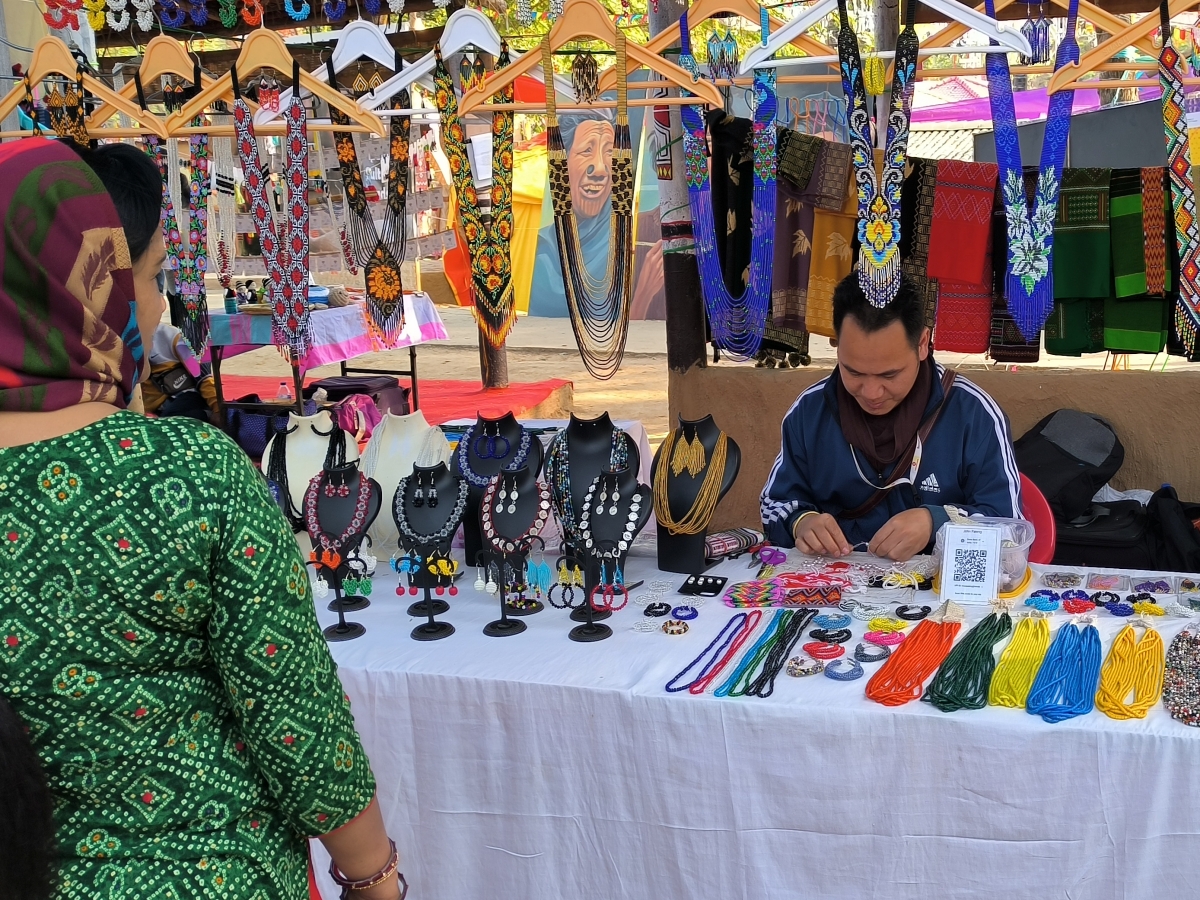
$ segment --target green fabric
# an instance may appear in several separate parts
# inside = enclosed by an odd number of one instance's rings
[[[306,841],[347,823],[367,807],[375,784],[329,652],[318,626],[308,579],[294,537],[247,457],[217,429],[187,418],[153,420],[123,411],[61,438],[0,450],[0,570],[6,590],[0,600],[0,665],[4,692],[27,725],[55,796],[61,870],[58,898],[307,900]]]
[[[1143,231],[1143,206],[1141,190],[1141,169],[1113,169],[1110,185],[1110,233],[1114,294],[1118,297],[1128,297],[1146,293],[1145,251],[1145,239]]]
[[[1120,352],[1136,352],[1159,353],[1166,346],[1172,303],[1164,298],[1143,297],[1127,299],[1107,298],[1104,302],[1104,349]]]
[[[1055,298],[1104,298],[1111,294],[1111,282],[1109,220],[1109,188],[1111,169],[1101,168],[1064,169],[1054,233],[1053,257]]]
[[[1090,298],[1073,298],[1056,301],[1054,309],[1045,326],[1045,349],[1048,354],[1062,356],[1079,356],[1083,353],[1104,351],[1103,315],[1104,301]]]

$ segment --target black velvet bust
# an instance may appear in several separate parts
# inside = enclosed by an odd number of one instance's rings
[[[531,466],[524,466],[514,472],[501,472],[500,483],[491,513],[491,526],[495,531],[498,539],[516,540],[530,529],[538,515],[540,498],[536,470]],[[487,523],[483,521],[485,510],[480,506],[478,525],[483,533],[483,549],[490,553],[502,552],[493,547],[486,536]],[[508,511],[513,506],[512,493],[514,486],[517,494],[514,513]],[[518,548],[517,552],[523,557],[528,548]],[[502,500],[499,495],[502,491],[506,495]]]
[[[694,477],[685,470],[678,475],[671,473],[669,459],[663,459],[663,443],[652,464],[652,482],[658,475],[659,466],[666,465],[667,493],[671,516],[676,521],[685,516],[695,502],[706,476],[720,432],[710,415],[692,422],[680,417],[681,438],[691,441],[698,435],[706,455],[706,466]],[[697,575],[706,568],[705,545],[708,523],[697,535],[672,534],[659,522],[657,527],[658,541],[658,566],[663,571]],[[727,437],[727,453],[719,495],[723,498],[732,486],[740,469],[741,457],[740,448],[732,439]]]
[[[453,536],[462,520],[463,510],[455,515],[456,503],[463,478],[452,473],[443,462],[430,466],[414,465],[411,475],[399,484],[393,498],[392,513],[399,532],[399,548],[402,553],[418,551],[424,562],[437,549],[448,555]],[[444,530],[444,537],[419,544],[399,527],[401,511],[411,531],[427,537]],[[435,586],[435,580],[429,577],[423,564],[413,581],[417,587]],[[431,505],[431,489],[436,492],[435,504]],[[421,491],[420,506],[416,502],[417,490]]]
[[[489,478],[512,464],[519,450],[525,430],[511,412],[497,419],[478,417],[468,446],[456,451],[452,464],[454,473],[463,474],[462,460],[465,454],[469,469],[477,475]],[[482,539],[479,527],[479,506],[485,487],[471,482],[467,507],[464,517],[464,541],[467,561],[473,562],[481,549],[487,549]],[[544,453],[541,441],[530,433],[528,454],[524,463],[536,474],[541,469]],[[490,437],[498,438],[489,444]],[[507,451],[499,456],[501,450]]]
[[[586,588],[588,592],[599,583],[601,564],[605,563],[607,582],[612,583],[614,576],[612,559],[602,559],[602,555],[616,553],[616,563],[623,573],[629,547],[648,521],[653,506],[650,487],[638,483],[636,469],[628,466],[614,471],[606,465],[599,475],[591,506],[585,511],[585,500],[581,500],[576,512],[580,519],[581,546],[577,551],[585,562]],[[633,518],[632,528],[628,528],[635,496],[638,501],[638,512]],[[615,487],[618,495],[615,515],[610,512],[613,505],[612,494]],[[603,502],[599,500],[601,492],[607,496]],[[592,542],[590,548],[586,542],[589,537]],[[586,513],[587,522],[582,521]]]

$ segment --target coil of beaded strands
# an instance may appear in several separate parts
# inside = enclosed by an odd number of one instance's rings
[[[834,614],[821,614],[814,618],[813,623],[817,628],[831,630],[842,629],[848,627],[851,623],[851,619],[848,615]]]
[[[1092,710],[1100,676],[1101,656],[1101,644],[1098,632],[1093,624],[1087,623],[1081,627],[1073,621],[1060,626],[1034,681],[1026,701],[1026,711],[1052,724],[1085,714]]]
[[[851,639],[852,634],[850,630],[846,628],[834,630],[816,628],[809,633],[809,637],[816,641],[831,644],[843,644],[847,642]]]
[[[670,506],[668,484],[668,471],[673,445],[682,432],[677,429],[669,434],[660,454],[660,463],[655,472],[653,480],[653,492],[654,508],[658,522],[672,534],[692,535],[701,533],[709,524],[720,496],[720,492],[725,473],[728,443],[728,438],[724,431],[720,433],[699,490],[690,509],[678,521],[673,517]]]
[[[552,489],[552,500],[566,539],[573,544],[579,542],[578,526],[573,507],[570,474],[569,443],[567,431],[563,429],[559,431],[551,441],[547,449],[544,467],[545,476]],[[614,427],[612,432],[609,464],[609,468],[615,471],[627,467],[629,459],[628,446],[628,435],[623,431]]]
[[[794,610],[776,610],[762,635],[744,655],[725,682],[716,688],[713,693],[717,697],[732,696],[736,697],[744,695],[757,671],[759,665],[763,660],[781,632],[781,628],[787,624],[794,614]]]
[[[1063,609],[1067,612],[1073,614],[1081,614],[1089,612],[1095,609],[1096,604],[1090,599],[1086,591],[1075,589],[1063,591],[1062,597]]]
[[[923,699],[943,712],[950,712],[966,709],[982,709],[987,703],[988,692],[996,663],[993,651],[995,645],[1012,632],[1011,617],[1007,611],[991,613],[969,631],[962,641],[951,650],[927,689]]]
[[[1200,621],[1191,621],[1174,638],[1167,653],[1163,693],[1164,706],[1176,720],[1193,727],[1200,727]]]
[[[1020,618],[1012,639],[1001,655],[989,687],[988,698],[991,705],[1015,708],[1024,708],[1029,692],[1050,645],[1050,628],[1049,619],[1036,613]]]
[[[864,673],[863,666],[856,660],[852,658],[835,660],[826,664],[824,671],[826,677],[839,681],[852,681],[862,677]],[[850,669],[842,668],[848,664]]]
[[[1058,609],[1061,599],[1059,594],[1055,591],[1047,589],[1041,589],[1033,592],[1029,598],[1025,600],[1025,605],[1044,612],[1052,612]]]
[[[900,618],[909,621],[918,621],[922,620],[928,616],[932,610],[930,606],[924,605],[919,607],[911,605],[902,605],[895,610],[895,615]]]
[[[918,624],[908,638],[874,674],[868,682],[865,690],[867,698],[886,706],[899,706],[917,699],[921,696],[924,683],[936,670],[949,653],[966,612],[956,604],[946,602],[938,612]]]
[[[1160,633],[1148,625],[1141,641],[1136,640],[1134,624],[1125,624],[1115,639],[1101,671],[1099,687],[1095,697],[1095,706],[1112,719],[1144,718],[1162,694],[1165,669],[1164,645]],[[1132,692],[1132,702],[1126,702]]]
[[[699,683],[713,680],[728,659],[731,650],[735,653],[748,636],[757,626],[762,614],[761,609],[734,614],[717,635],[699,655],[667,683],[665,690],[671,693],[687,690],[697,693],[703,693],[703,687],[697,692],[692,689]],[[678,683],[699,666],[699,674],[691,681],[682,684]]]
[[[787,668],[787,672],[789,676],[799,678],[818,674],[824,670],[824,664],[822,661],[813,659],[811,657],[797,656],[792,658],[788,661]]]
[[[782,633],[769,651],[760,675],[750,684],[747,694],[765,699],[772,695],[778,675],[799,639],[814,617],[816,610],[806,609],[797,609],[793,618],[785,626]]]
[[[884,646],[872,646],[864,642],[860,642],[855,646],[854,658],[860,662],[867,663],[872,663],[881,662],[886,659],[891,655],[891,648]]]

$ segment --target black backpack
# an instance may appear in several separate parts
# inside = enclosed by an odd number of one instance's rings
[[[1018,470],[1035,483],[1045,497],[1058,521],[1069,522],[1087,513],[1096,492],[1111,480],[1123,463],[1124,449],[1111,425],[1101,417],[1071,409],[1061,409],[1044,418],[1014,443]]]
[[[1146,506],[1148,525],[1154,548],[1154,567],[1165,570],[1193,573],[1200,572],[1200,535],[1194,523],[1200,516],[1200,504],[1181,502],[1174,488],[1169,485],[1165,485],[1154,494]]]

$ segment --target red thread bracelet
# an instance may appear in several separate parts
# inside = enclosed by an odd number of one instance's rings
[[[841,645],[818,641],[815,641],[804,644],[802,648],[804,652],[815,659],[824,660],[829,660],[838,658],[844,655],[846,649]]]

